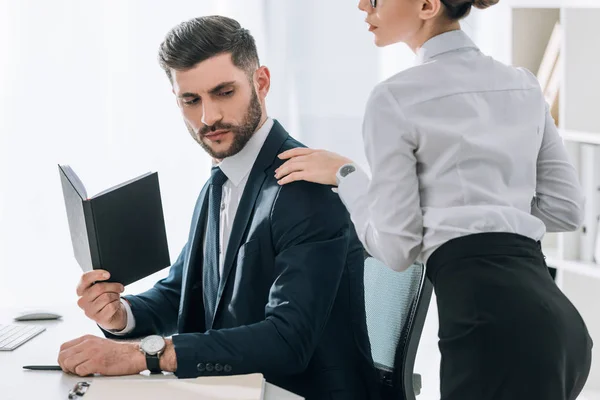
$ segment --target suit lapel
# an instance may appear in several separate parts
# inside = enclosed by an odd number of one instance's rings
[[[182,296],[179,311],[179,332],[185,332],[184,326],[190,292],[195,280],[202,276],[202,266],[204,242],[202,239],[204,235],[204,229],[206,222],[208,202],[207,201],[207,190],[209,185],[207,183],[203,188],[199,196],[195,207],[191,225],[188,246],[188,250],[182,272]]]
[[[253,166],[239,204],[233,224],[225,256],[223,270],[219,285],[215,310],[213,317],[207,329],[211,329],[219,307],[225,287],[247,227],[250,221],[255,204],[265,180],[267,177],[266,171],[273,163],[278,154],[280,148],[289,135],[276,120]]]

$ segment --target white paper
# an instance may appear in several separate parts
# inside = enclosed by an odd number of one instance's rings
[[[264,387],[264,380],[261,374],[251,374],[253,375],[218,377],[210,377],[180,380],[174,379],[145,379],[102,378],[93,380],[84,397],[87,400],[123,399],[132,400],[174,399],[181,400],[259,400],[263,399]]]

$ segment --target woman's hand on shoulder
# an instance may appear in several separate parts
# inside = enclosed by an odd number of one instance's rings
[[[275,176],[281,186],[296,181],[302,180],[310,182],[328,185],[336,185],[336,174],[340,167],[353,161],[335,153],[323,150],[318,150],[306,148],[296,148],[281,153],[278,157],[283,160],[287,160],[276,170]]]

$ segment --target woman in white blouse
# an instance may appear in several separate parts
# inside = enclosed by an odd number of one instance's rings
[[[417,258],[425,263],[437,295],[441,355],[441,391],[443,400],[527,399],[574,400],[583,387],[590,369],[592,340],[579,313],[555,285],[545,263],[539,243],[545,232],[573,231],[581,224],[584,200],[575,169],[571,165],[536,78],[529,71],[506,66],[482,54],[460,27],[459,22],[473,7],[486,8],[499,0],[361,0],[359,6],[379,47],[403,41],[417,54],[417,65],[394,76],[374,87],[364,115],[363,134],[366,154],[371,172],[371,179],[350,160],[331,152],[298,148],[279,155],[286,161],[275,173],[281,185],[300,180],[338,186],[339,195],[349,211],[360,238],[369,253],[398,272],[408,268]]]

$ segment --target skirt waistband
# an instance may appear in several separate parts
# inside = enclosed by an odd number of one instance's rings
[[[544,264],[544,258],[541,248],[541,243],[530,238],[519,234],[500,232],[488,232],[468,235],[450,240],[435,250],[428,260],[426,266],[426,273],[430,280],[435,284],[435,279],[438,271],[446,264],[450,262],[455,262],[461,259],[473,257],[482,257],[495,255],[499,255],[519,257],[529,257],[540,258],[540,262]]]

